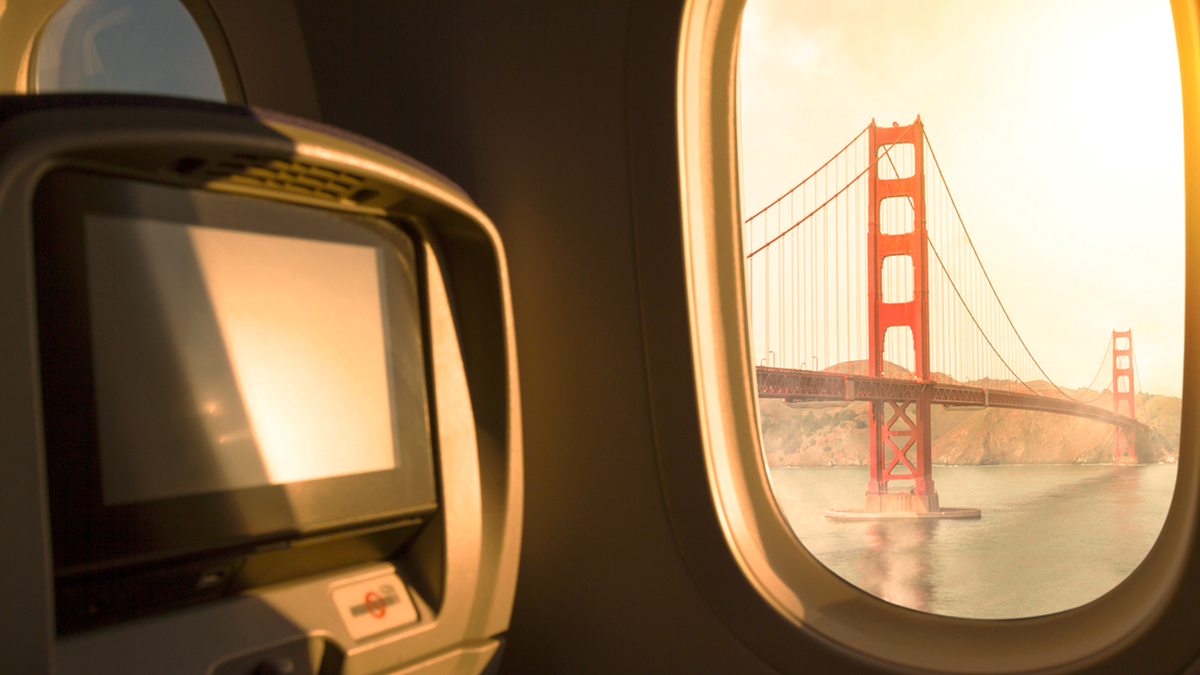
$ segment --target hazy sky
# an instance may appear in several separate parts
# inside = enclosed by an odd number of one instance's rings
[[[939,0],[922,2],[870,0],[749,0],[743,19],[740,61],[741,130],[744,212],[753,213],[807,176],[875,118],[880,125],[909,124],[919,113],[962,216],[1003,302],[1036,358],[1059,385],[1078,387],[1091,381],[1113,329],[1131,329],[1143,390],[1179,396],[1183,337],[1183,189],[1182,120],[1177,61],[1168,3],[1143,0]]]

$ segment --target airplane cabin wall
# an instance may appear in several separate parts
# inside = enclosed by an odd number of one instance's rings
[[[221,27],[238,70],[237,76],[246,99],[252,105],[309,119],[320,119],[317,98],[294,5],[288,0],[256,0],[250,3],[239,0],[184,0],[186,4],[207,2]]]
[[[630,164],[629,89],[632,69],[651,69],[668,83],[674,81],[681,2],[658,3],[651,13],[628,2],[443,2],[337,3],[296,1],[324,121],[367,136],[406,152],[457,181],[498,225],[509,258],[521,382],[525,460],[525,522],[516,600],[502,672],[774,673],[729,633],[695,590],[675,547],[658,477],[639,304],[631,181],[650,181],[664,200],[679,201],[676,173],[646,175]],[[655,93],[667,132],[655,141],[674,154],[674,88]],[[630,60],[631,21],[655,35],[654,61]]]
[[[315,104],[302,75],[274,83],[268,78],[246,83],[247,102],[320,119],[407,152],[461,185],[494,221],[506,246],[514,308],[524,428],[525,512],[519,577],[502,673],[776,673],[738,635],[786,672],[880,672],[883,667],[810,633],[712,611],[711,578],[693,578],[696,561],[682,558],[678,541],[694,534],[672,530],[709,517],[702,502],[688,515],[668,511],[658,457],[697,455],[698,434],[689,415],[653,409],[665,386],[688,408],[690,355],[678,260],[648,259],[648,244],[681,237],[675,95],[682,0],[614,0],[599,2],[461,0],[327,3],[321,0],[271,0],[272,5],[294,2],[299,38],[286,21],[257,48],[227,24],[231,47],[245,73],[268,73],[281,62],[275,46],[293,55],[301,39],[311,68]],[[235,9],[232,0],[212,0],[223,22],[264,25],[262,13]],[[681,297],[678,306],[661,302],[673,293]],[[730,573],[733,585],[746,586],[746,578]]]

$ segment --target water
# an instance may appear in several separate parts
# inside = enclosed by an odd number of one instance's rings
[[[903,520],[844,523],[823,518],[826,508],[861,508],[868,475],[866,467],[771,468],[770,472],[777,498],[795,533],[816,558],[839,576],[880,598],[911,608],[951,616],[979,618],[1015,618],[1067,610],[1093,600],[1114,587],[1140,563],[1158,536],[1169,505],[1176,476],[1176,464],[1136,466],[1052,465],[934,467],[934,479],[942,506],[981,508],[980,520]]]

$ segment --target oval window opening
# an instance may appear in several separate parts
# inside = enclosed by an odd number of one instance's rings
[[[118,92],[175,96],[225,102],[226,98],[214,59],[197,25],[183,5],[176,0],[68,0],[53,16],[42,31],[35,49],[33,69],[33,89],[39,93]]]
[[[1170,6],[1136,1],[1051,0],[956,3],[846,3],[749,0],[743,16],[738,68],[739,136],[747,284],[763,444],[775,496],[797,537],[827,568],[875,596],[914,609],[962,618],[1019,618],[1068,610],[1107,593],[1138,566],[1160,533],[1174,489],[1179,441],[1183,341],[1184,215],[1182,106]]]

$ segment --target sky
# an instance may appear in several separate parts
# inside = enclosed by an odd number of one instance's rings
[[[1113,330],[1132,329],[1141,391],[1180,395],[1183,339],[1184,212],[1181,96],[1169,3],[1140,0],[938,0],[903,2],[876,0],[749,0],[743,16],[739,66],[739,130],[744,214],[753,213],[801,181],[871,122],[910,124],[919,113],[965,223],[1002,301],[1034,356],[1058,385],[1077,388],[1090,383]]]

